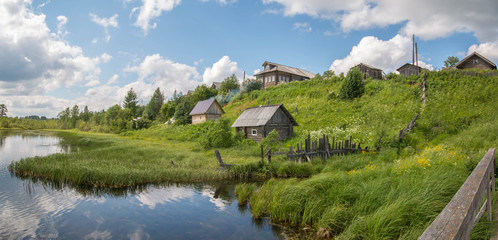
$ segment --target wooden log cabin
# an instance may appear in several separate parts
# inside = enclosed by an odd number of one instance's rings
[[[256,74],[255,75],[257,79],[263,83],[263,88],[269,87],[271,86],[275,86],[281,83],[287,83],[291,81],[299,81],[308,80],[314,77],[315,74],[305,70],[274,63],[267,61],[263,63],[264,70]]]
[[[292,137],[294,132],[293,127],[298,125],[298,124],[290,113],[281,103],[277,105],[268,105],[252,107],[246,109],[233,124],[232,127],[235,127],[237,133],[242,132],[249,138],[258,142],[265,137],[274,129],[280,133],[280,141],[288,137]]]
[[[421,71],[422,73],[422,68],[413,64],[407,63],[405,64],[396,70],[398,71],[400,75],[407,77],[413,75],[419,75]]]
[[[192,124],[198,124],[210,120],[214,121],[221,118],[221,115],[225,113],[220,105],[215,98],[212,99],[201,101],[199,101],[190,113],[192,117]]]
[[[454,66],[458,69],[472,69],[491,70],[496,70],[497,68],[496,64],[495,64],[483,56],[476,52],[473,52],[473,53],[469,55],[463,59],[458,63]]]
[[[359,64],[353,67],[358,67],[364,78],[365,79],[372,77],[374,79],[381,79],[383,78],[382,73],[383,72],[382,70],[366,64],[362,63]]]

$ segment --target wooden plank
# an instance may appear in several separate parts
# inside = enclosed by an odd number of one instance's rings
[[[474,220],[477,215],[480,208],[481,202],[485,192],[489,187],[489,182],[491,177],[494,173],[495,149],[490,149],[476,167],[452,199],[438,216],[419,238],[420,239],[469,239],[470,232],[473,226]]]

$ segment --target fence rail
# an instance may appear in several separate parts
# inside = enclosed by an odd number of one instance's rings
[[[452,199],[439,215],[425,231],[418,240],[435,239],[469,239],[470,233],[475,223],[477,223],[487,209],[487,220],[491,222],[491,191],[495,191],[495,149],[491,148],[485,155]],[[486,201],[481,205],[482,199],[486,193]]]
[[[287,160],[298,162],[303,162],[310,161],[316,157],[320,157],[321,159],[325,159],[329,158],[334,155],[344,155],[349,153],[358,152],[368,152],[377,151],[380,149],[372,150],[367,147],[362,148],[360,143],[353,143],[352,136],[347,140],[336,141],[334,136],[331,143],[328,136],[324,134],[323,137],[318,139],[312,142],[309,134],[305,140],[304,138],[304,147],[302,141],[296,145],[296,149],[293,149],[293,145],[289,147],[289,151],[279,152],[271,152],[271,148],[265,153],[262,145],[261,148],[261,158],[263,162],[266,155],[269,163],[271,160],[271,156],[280,155],[286,155]]]

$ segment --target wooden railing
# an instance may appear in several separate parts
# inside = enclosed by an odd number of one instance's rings
[[[495,149],[493,148],[488,151],[456,194],[439,215],[426,230],[419,239],[468,239],[471,231],[475,223],[479,221],[483,214],[487,209],[487,219],[491,222],[491,191],[495,191]],[[481,202],[486,192],[486,200],[481,208]]]

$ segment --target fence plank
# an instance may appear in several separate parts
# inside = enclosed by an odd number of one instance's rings
[[[438,216],[426,230],[419,239],[469,239],[470,232],[473,226],[475,218],[478,214],[482,199],[486,190],[490,188],[490,178],[494,175],[495,149],[490,149],[476,167],[452,199]],[[490,213],[491,208],[487,209]]]

